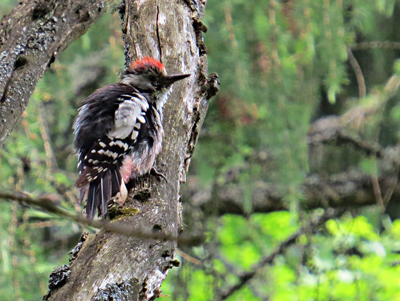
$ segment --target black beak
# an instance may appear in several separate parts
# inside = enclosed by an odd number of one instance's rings
[[[174,75],[166,76],[161,80],[160,84],[163,86],[168,86],[172,84],[177,81],[181,80],[190,76],[192,74],[177,74],[179,75]]]

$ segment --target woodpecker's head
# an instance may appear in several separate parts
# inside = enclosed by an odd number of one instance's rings
[[[189,74],[167,75],[164,65],[159,61],[151,57],[144,57],[142,60],[138,59],[130,64],[130,66],[125,72],[123,78],[121,82],[132,86],[138,89],[142,92],[149,93],[152,97],[156,99],[163,96],[170,88],[174,82],[185,78],[191,75]]]

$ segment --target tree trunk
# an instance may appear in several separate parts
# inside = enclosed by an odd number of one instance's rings
[[[206,77],[207,66],[204,46],[201,33],[206,28],[201,22],[205,1],[147,0],[138,1],[126,0],[120,8],[125,44],[125,52],[127,63],[136,58],[149,55],[161,60],[169,73],[191,73],[191,77],[184,81],[175,85],[164,110],[164,123],[165,133],[162,152],[157,158],[157,171],[165,174],[166,180],[150,176],[143,177],[131,191],[125,206],[130,207],[113,220],[113,224],[129,225],[133,229],[144,232],[158,232],[176,236],[182,231],[182,206],[179,200],[180,186],[185,180],[190,160],[208,105],[206,100],[217,92],[217,76]],[[85,237],[73,253],[70,265],[57,269],[51,276],[47,300],[151,300],[159,296],[161,292],[160,287],[170,268],[179,264],[174,258],[176,246],[176,241],[148,240],[116,234],[108,231],[101,231],[97,234]]]

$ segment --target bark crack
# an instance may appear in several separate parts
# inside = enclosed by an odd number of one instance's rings
[[[12,73],[11,75],[7,80],[6,84],[4,88],[3,94],[0,100],[0,103],[4,103],[7,100],[8,96],[8,92],[12,79]]]
[[[28,61],[26,57],[22,55],[21,56],[22,51],[20,51],[15,60],[14,67],[9,77],[6,82],[3,92],[3,94],[0,100],[0,103],[4,103],[7,100],[8,96],[8,91],[10,87],[10,85],[12,85],[14,74],[14,72],[21,69],[26,65],[28,64]]]
[[[159,52],[160,62],[162,62],[162,52],[160,36],[159,31],[159,7],[157,4],[156,11],[157,11],[156,16],[156,31],[158,44],[158,48]]]

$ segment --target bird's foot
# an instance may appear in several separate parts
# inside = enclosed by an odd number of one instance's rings
[[[160,181],[160,178],[162,178],[167,182],[168,182],[167,179],[164,174],[157,171],[155,167],[153,167],[150,171],[150,175],[156,176],[159,181]]]
[[[120,192],[117,193],[114,198],[114,202],[121,206],[124,204],[128,194],[127,188],[126,187],[124,181],[122,181],[121,184],[120,188]]]

